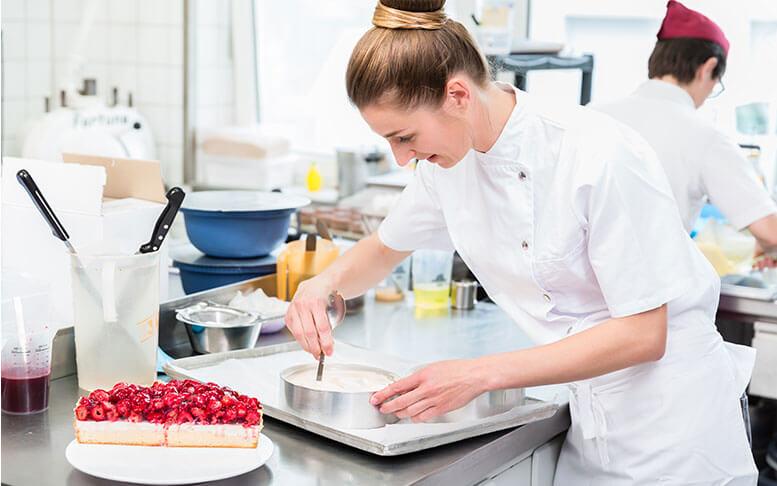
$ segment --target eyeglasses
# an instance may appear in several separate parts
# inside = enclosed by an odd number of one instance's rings
[[[725,87],[722,81],[722,79],[718,79],[718,80],[713,89],[708,97],[709,98],[714,98],[718,96],[725,91]]]

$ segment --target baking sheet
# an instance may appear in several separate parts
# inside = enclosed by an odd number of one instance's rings
[[[165,365],[165,370],[169,376],[180,379],[189,378],[205,381],[213,381],[259,398],[264,408],[264,413],[268,416],[364,451],[383,456],[401,455],[509,428],[550,417],[558,411],[558,405],[528,397],[524,404],[502,414],[477,420],[453,423],[415,424],[405,420],[376,429],[338,429],[303,418],[285,404],[280,376],[282,370],[293,365],[316,362],[311,356],[300,349],[297,343],[292,342],[261,348],[199,356],[175,360]],[[379,367],[403,376],[422,363],[409,361],[337,341],[334,355],[327,359],[327,363],[351,363]]]

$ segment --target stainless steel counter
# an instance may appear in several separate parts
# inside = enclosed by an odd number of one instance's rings
[[[383,458],[358,451],[271,419],[266,420],[264,432],[276,445],[275,453],[266,466],[239,477],[215,483],[232,486],[254,484],[306,485],[347,484],[472,484],[487,478],[567,429],[569,422],[568,408],[564,407],[550,419],[405,456]],[[474,311],[447,312],[442,317],[416,318],[408,302],[398,304],[381,304],[368,297],[364,310],[348,317],[336,331],[337,339],[402,357],[425,361],[473,357],[531,346],[530,341],[504,313],[492,304],[481,304]],[[64,457],[64,449],[72,439],[72,409],[77,397],[77,385],[74,375],[52,381],[50,407],[47,412],[31,416],[2,416],[2,482],[11,486],[84,485],[112,484],[73,470]],[[186,346],[172,338],[179,335],[164,309],[176,308],[174,302],[163,306],[160,324],[168,342],[167,350],[176,355],[184,355]],[[261,336],[259,346],[291,340],[290,336],[285,331],[273,336]],[[539,390],[546,396],[552,396],[557,388]]]

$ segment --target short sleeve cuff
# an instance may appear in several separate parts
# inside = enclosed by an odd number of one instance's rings
[[[681,297],[692,290],[696,281],[693,277],[687,277],[675,282],[675,284],[656,292],[648,297],[628,302],[620,303],[612,303],[608,302],[608,306],[612,318],[621,318],[630,316],[655,309]]]
[[[773,201],[769,200],[762,203],[737,212],[736,213],[727,215],[732,224],[739,230],[745,229],[747,227],[758,220],[769,215],[777,212],[777,206]]]

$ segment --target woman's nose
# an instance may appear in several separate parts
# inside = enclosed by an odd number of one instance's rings
[[[393,149],[392,151],[395,159],[397,163],[400,167],[404,167],[417,157],[417,153],[413,150],[409,150]]]

